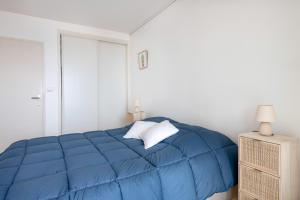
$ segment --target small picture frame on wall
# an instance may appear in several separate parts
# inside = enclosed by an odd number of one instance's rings
[[[142,70],[147,68],[148,66],[148,50],[145,50],[141,52],[138,54],[138,59],[139,69]]]

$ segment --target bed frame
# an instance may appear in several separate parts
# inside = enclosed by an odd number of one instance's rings
[[[206,200],[237,200],[238,193],[237,186],[233,187],[229,190],[229,191],[221,193],[217,193],[215,194],[211,197]]]

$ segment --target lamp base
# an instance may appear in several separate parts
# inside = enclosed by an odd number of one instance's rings
[[[272,132],[272,128],[271,123],[267,122],[261,122],[259,129],[259,133],[264,136],[272,136],[273,134]]]

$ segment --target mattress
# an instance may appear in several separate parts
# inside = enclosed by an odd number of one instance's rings
[[[237,183],[237,146],[223,134],[200,127],[177,122],[169,119],[171,123],[179,129],[178,133],[166,139],[148,150],[144,149],[142,140],[124,139],[123,135],[129,130],[130,126],[109,130],[70,134],[59,136],[37,138],[15,142],[0,155],[0,200],[103,200],[197,200],[206,199],[216,193],[227,191]],[[168,118],[157,117],[146,120],[159,122]]]

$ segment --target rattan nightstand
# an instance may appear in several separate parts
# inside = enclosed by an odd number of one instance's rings
[[[145,117],[145,112],[143,111],[139,111],[137,112],[129,112],[128,115],[128,120],[131,124],[132,123],[136,121],[143,120]]]
[[[275,135],[270,137],[258,135],[260,134],[253,132],[239,135],[239,200],[300,200],[299,191],[299,179],[298,142],[297,138],[279,135]]]

